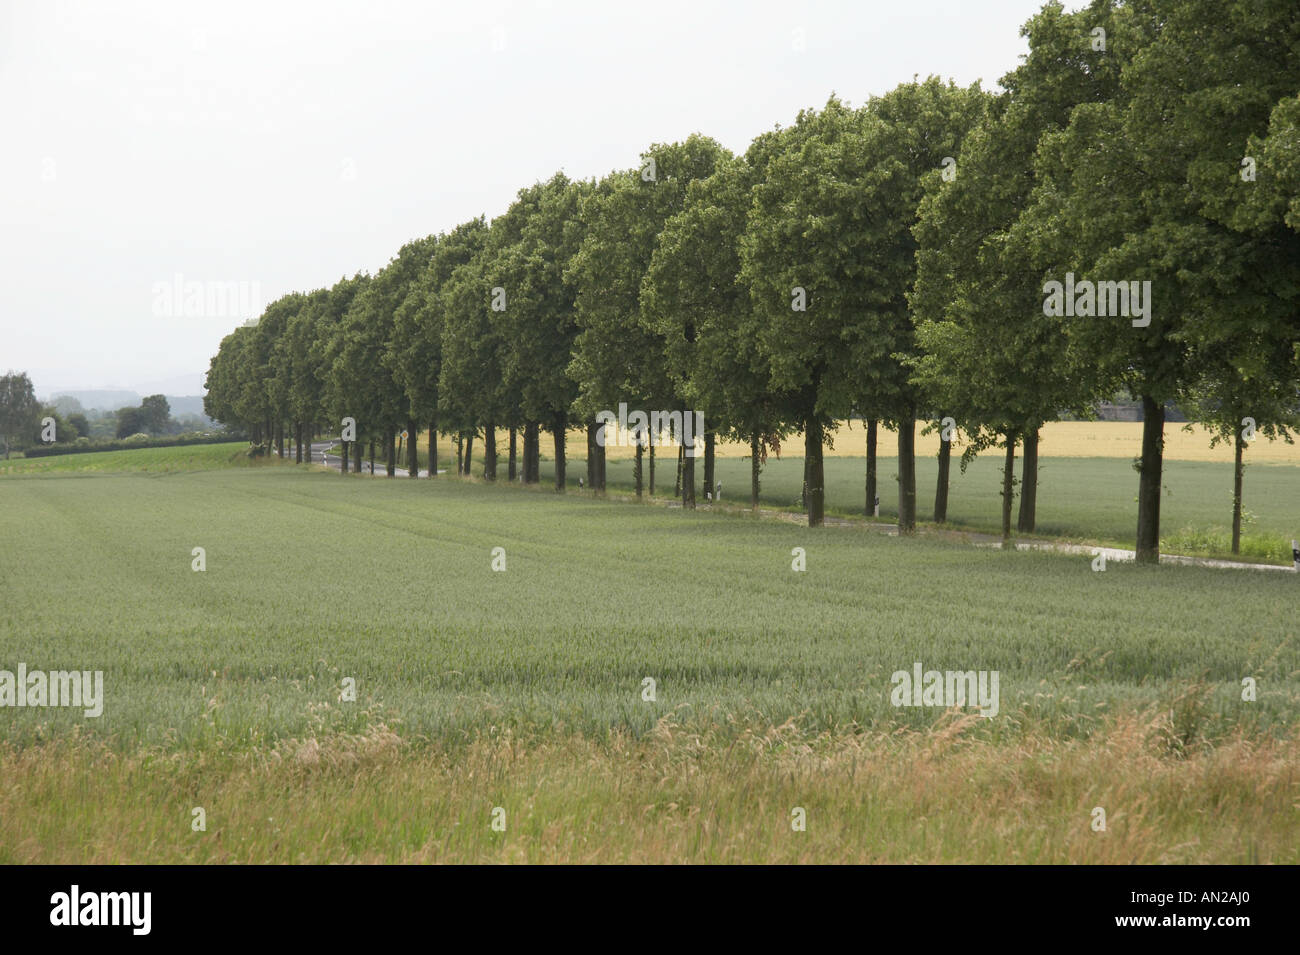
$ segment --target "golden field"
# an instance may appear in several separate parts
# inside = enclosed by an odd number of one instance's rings
[[[1054,422],[1044,425],[1040,435],[1039,457],[1135,458],[1140,455],[1142,428],[1141,422]],[[1165,424],[1165,459],[1172,460],[1232,463],[1234,450],[1229,442],[1210,447],[1211,433],[1199,425],[1192,425],[1189,432],[1181,422]],[[1300,445],[1259,438],[1246,449],[1246,463],[1300,465]],[[826,448],[826,456],[865,457],[865,431],[860,422],[844,423],[832,434],[833,447]],[[920,433],[927,423],[918,421],[917,455],[937,455],[939,432]],[[896,434],[883,426],[878,433],[878,453],[883,457],[896,456]],[[576,429],[569,432],[567,446],[569,457],[585,458],[585,431]],[[719,441],[718,454],[729,457],[743,457],[749,454],[748,443]],[[796,434],[783,443],[783,453],[792,456],[803,456],[803,435]],[[443,438],[439,443],[440,460],[455,462],[455,441]],[[610,446],[607,453],[612,460],[634,456],[634,447]],[[508,450],[508,430],[498,429],[498,453],[503,459]],[[549,433],[543,433],[541,441],[542,456],[550,458],[554,449]],[[428,432],[420,433],[419,452],[425,454]],[[474,458],[481,461],[482,441],[475,442]],[[954,451],[959,454],[964,446],[955,440]],[[522,455],[522,433],[518,449]]]

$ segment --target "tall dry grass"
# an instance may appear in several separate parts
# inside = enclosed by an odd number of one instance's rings
[[[1032,733],[1001,743],[970,733],[979,716],[949,714],[927,731],[803,733],[794,725],[749,727],[722,740],[690,732],[668,720],[639,741],[619,734],[600,742],[576,736],[486,736],[456,749],[405,743],[382,723],[363,733],[294,740],[254,751],[115,752],[101,742],[74,735],[25,749],[0,748],[0,861],[24,863],[376,863],[380,862],[829,863],[1295,863],[1300,860],[1300,740],[1237,734],[1213,744],[1199,739],[1185,712],[1176,708],[1114,717],[1086,741]],[[191,809],[206,809],[207,832],[191,831]],[[506,832],[491,830],[493,807],[505,809]],[[806,832],[790,827],[794,807],[806,810]],[[1094,806],[1106,810],[1106,832],[1092,829]]]

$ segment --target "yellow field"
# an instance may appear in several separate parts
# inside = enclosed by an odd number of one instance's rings
[[[1055,422],[1044,425],[1040,438],[1039,457],[1097,457],[1134,458],[1140,454],[1142,426],[1141,422]],[[1165,459],[1174,460],[1231,463],[1234,457],[1231,444],[1221,443],[1211,450],[1209,432],[1198,424],[1189,433],[1181,423],[1168,423],[1165,428]],[[1300,465],[1300,444],[1288,444],[1282,441],[1269,442],[1261,436],[1246,451],[1246,463]],[[844,423],[833,435],[834,447],[826,449],[827,456],[865,457],[865,431],[860,423]],[[917,454],[929,456],[937,455],[939,435],[937,431],[926,434],[918,433],[925,423],[918,423]],[[879,433],[878,453],[885,458],[896,455],[896,435],[882,427]],[[575,458],[585,457],[585,431],[573,429],[568,436],[568,453]],[[721,456],[740,457],[749,455],[748,443],[719,442],[718,452]],[[783,453],[797,457],[803,454],[803,435],[795,435],[783,444]],[[439,447],[442,464],[455,459],[455,442],[442,439]],[[609,446],[607,453],[610,458],[617,459],[633,456],[634,447]],[[508,432],[503,429],[498,431],[498,453],[503,459],[508,451]],[[542,455],[550,457],[554,447],[549,433],[543,433],[541,441]],[[474,455],[476,461],[481,461],[482,440],[475,442]],[[428,433],[421,433],[419,443],[420,453],[425,453]],[[963,445],[954,441],[954,451],[960,455]],[[522,437],[520,433],[518,452],[522,455]]]

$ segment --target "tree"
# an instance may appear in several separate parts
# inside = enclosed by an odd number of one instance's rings
[[[382,439],[389,476],[395,473],[396,433],[404,423],[409,423],[409,400],[393,374],[392,365],[384,362],[393,330],[395,313],[424,269],[436,242],[432,237],[412,241],[403,246],[389,263],[357,291],[336,331],[337,348],[333,352],[333,364],[330,371],[330,387],[345,415],[356,419],[359,438],[363,432],[372,441]]]
[[[854,112],[833,96],[821,112],[804,111],[786,135],[783,150],[770,163],[766,180],[755,186],[753,207],[742,246],[742,272],[764,322],[758,337],[772,371],[771,387],[797,404],[804,422],[810,526],[821,525],[824,505],[823,431],[854,410],[897,423],[899,436],[899,525],[905,534],[915,527],[914,429],[919,398],[902,359],[915,348],[906,297],[914,278],[916,244],[910,230],[922,192],[921,177],[955,152],[984,105],[978,86],[962,90],[933,78],[921,83],[905,84]]]
[[[1113,97],[1076,106],[1065,129],[1044,136],[1037,153],[1034,202],[1021,218],[1031,236],[1037,265],[1102,281],[1148,282],[1144,311],[1136,318],[1096,317],[1085,289],[1072,314],[1056,315],[1067,335],[1075,367],[1088,368],[1093,381],[1108,391],[1121,384],[1142,398],[1144,423],[1138,499],[1137,558],[1145,563],[1158,561],[1165,404],[1194,395],[1204,374],[1196,359],[1216,342],[1227,342],[1230,358],[1211,366],[1235,376],[1244,350],[1293,334],[1297,272],[1294,238],[1277,221],[1262,234],[1232,229],[1237,208],[1250,205],[1239,175],[1252,136],[1266,135],[1275,106],[1300,86],[1296,49],[1300,26],[1285,4],[1211,4],[1196,0],[1159,0],[1111,8],[1101,3],[1075,16],[1105,26],[1108,56],[1118,57],[1122,77]],[[1271,39],[1248,59],[1241,52],[1263,36]],[[1220,25],[1206,31],[1207,15]],[[1220,386],[1235,390],[1231,377]]]
[[[502,278],[511,300],[500,320],[507,344],[502,356],[504,373],[513,393],[518,396],[518,409],[525,422],[544,422],[553,435],[556,491],[566,490],[566,431],[571,422],[579,388],[566,371],[578,332],[575,310],[575,287],[564,279],[564,270],[583,239],[584,229],[579,213],[583,199],[594,190],[591,182],[572,182],[559,172],[552,179],[520,192],[518,203],[526,209],[516,240],[501,253]],[[525,474],[537,481],[536,437],[527,437],[524,445],[530,446],[532,461],[526,461]]]
[[[964,142],[954,164],[928,175],[915,233],[918,243],[916,281],[910,297],[920,348],[913,362],[914,380],[930,398],[938,415],[951,414],[969,437],[962,469],[978,451],[1000,444],[1012,451],[1018,439],[1024,442],[1019,531],[1032,531],[1036,524],[1038,429],[1062,407],[1082,411],[1089,394],[1075,386],[1088,379],[1066,368],[1066,342],[1060,325],[1042,315],[1042,274],[1023,265],[1030,255],[1014,228],[1035,184],[1033,159],[1042,134],[1064,127],[1075,105],[1112,96],[1119,83],[1119,58],[1094,56],[1080,37],[1089,36],[1090,15],[1065,15],[1058,4],[1049,4],[1021,29],[1031,48],[1025,62],[1000,81],[1007,92],[994,101]],[[1004,536],[1009,536],[1013,474],[1003,469]],[[947,488],[939,488],[935,500],[940,503]]]
[[[664,341],[668,368],[677,389],[688,404],[703,411],[710,431],[751,444],[751,508],[758,509],[760,463],[787,432],[795,411],[781,405],[769,388],[770,367],[757,345],[756,323],[748,290],[740,281],[740,241],[745,229],[753,185],[761,178],[771,151],[767,148],[773,133],[758,138],[745,158],[721,160],[710,177],[690,183],[683,210],[667,220],[660,234],[642,286],[640,306],[643,318]]]
[[[164,395],[157,394],[143,398],[140,407],[140,418],[146,432],[152,435],[165,432],[170,418],[170,407]]]
[[[27,374],[11,370],[0,378],[0,433],[3,437],[5,460],[9,459],[11,445],[15,439],[21,440],[31,429],[35,422],[39,408],[31,381]]]
[[[594,446],[596,413],[615,408],[621,400],[642,411],[685,408],[666,366],[663,340],[652,321],[641,320],[640,309],[641,285],[666,219],[683,209],[688,183],[709,176],[726,151],[713,140],[695,133],[681,143],[652,145],[642,156],[642,168],[611,173],[583,198],[579,211],[585,234],[565,273],[566,279],[573,284],[578,332],[568,372],[580,388],[574,410],[589,422],[589,473],[596,488],[604,488],[603,466],[594,471],[591,464],[603,462],[603,449]],[[694,508],[694,457],[687,456],[683,468],[683,505]]]
[[[482,248],[487,236],[487,223],[481,216],[435,237],[427,265],[410,287],[405,298],[395,313],[392,336],[384,359],[404,391],[409,403],[409,413],[414,420],[429,423],[429,470],[431,479],[437,475],[437,438],[440,427],[440,400],[439,385],[442,363],[443,313],[438,296],[455,270],[471,260]]]

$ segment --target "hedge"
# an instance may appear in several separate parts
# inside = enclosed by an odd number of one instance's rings
[[[205,435],[194,433],[188,433],[177,435],[153,438],[146,440],[104,440],[81,443],[81,439],[74,443],[33,446],[23,450],[24,458],[33,458],[69,454],[208,444],[229,443],[245,439],[242,435],[223,434],[219,435]]]

